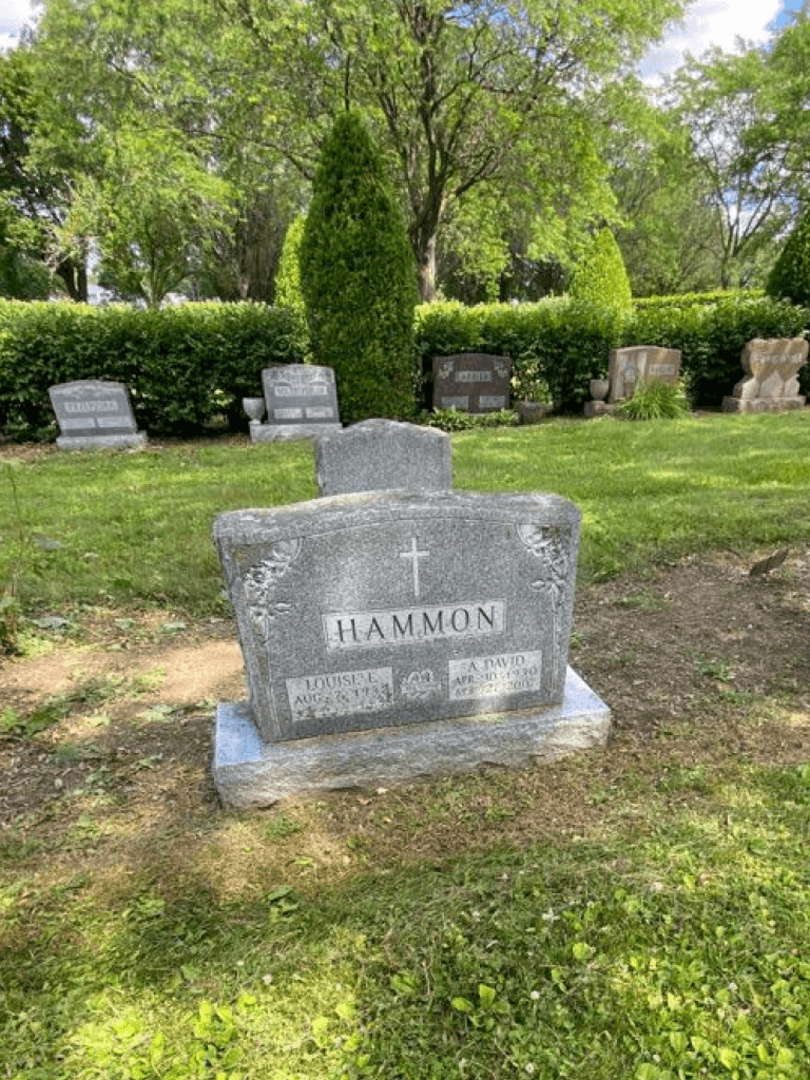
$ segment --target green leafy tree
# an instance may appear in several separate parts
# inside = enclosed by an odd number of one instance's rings
[[[35,50],[28,45],[21,45],[0,57],[0,229],[0,256],[3,294],[23,299],[45,296],[58,285],[50,271],[58,275],[58,284],[73,300],[87,300],[86,252],[60,253],[53,239],[63,224],[70,205],[74,159],[69,151],[41,155],[38,146],[42,131],[42,115],[46,108],[47,94],[39,83]]]
[[[810,210],[806,210],[793,231],[788,238],[766,281],[766,293],[776,298],[787,299],[796,304],[810,306]]]
[[[49,0],[37,34],[53,136],[62,131],[61,146],[92,153],[99,129],[119,130],[122,116],[141,115],[144,125],[170,129],[236,191],[239,211],[232,244],[219,243],[230,269],[219,288],[248,296],[271,280],[280,237],[296,206],[304,205],[323,141],[335,117],[349,105],[360,110],[386,161],[406,221],[424,300],[435,295],[440,250],[461,276],[470,252],[481,251],[472,284],[486,296],[495,292],[497,262],[506,258],[567,262],[577,228],[615,219],[608,173],[601,158],[602,132],[617,122],[624,100],[611,86],[626,88],[635,60],[685,6],[677,0],[528,0],[520,5],[488,0],[459,5],[443,0],[322,0],[282,5],[265,0],[208,0],[197,5],[178,0]],[[282,160],[293,164],[303,184],[292,206],[263,206],[269,241],[256,262],[261,230],[237,231],[250,222],[258,191],[278,201],[283,184],[263,186],[261,176],[280,176]],[[475,204],[492,206],[502,201],[504,225],[487,221],[477,250]]]
[[[520,174],[534,186],[536,199],[562,218],[577,189],[592,191],[595,178],[600,200],[609,189],[605,174],[582,172],[595,163],[589,152],[603,118],[597,115],[599,101],[610,81],[627,74],[642,51],[684,7],[682,0],[623,0],[596,7],[591,0],[528,0],[520,5],[484,0],[458,6],[445,0],[392,0],[382,5],[353,0],[327,0],[293,7],[272,5],[266,0],[219,0],[220,6],[257,46],[264,61],[263,81],[273,105],[274,145],[291,154],[306,170],[308,130],[317,134],[324,115],[333,115],[348,102],[362,110],[380,146],[397,170],[399,192],[408,205],[408,229],[419,271],[423,300],[432,299],[437,285],[437,255],[440,231],[458,205],[475,189]]]
[[[417,294],[415,267],[404,224],[397,205],[388,188],[383,163],[359,116],[351,111],[340,115],[326,143],[314,182],[312,202],[305,223],[300,254],[301,281],[315,359],[335,370],[342,418],[352,422],[372,416],[407,417],[414,409],[414,373],[413,320]]]
[[[628,277],[618,245],[610,229],[603,228],[591,236],[575,268],[570,289],[570,296],[576,300],[620,311],[630,311],[632,307],[632,295]]]
[[[103,163],[95,175],[86,175],[78,181],[71,210],[59,234],[65,252],[70,253],[75,246],[95,243],[100,255],[100,276],[123,297],[143,299],[150,307],[157,307],[169,292],[178,288],[196,267],[229,213],[227,185],[209,173],[195,155],[176,144],[172,134],[130,126],[107,138]]]
[[[775,69],[766,49],[750,48],[732,55],[715,48],[699,60],[691,59],[676,74],[672,88],[675,98],[675,114],[690,131],[693,153],[706,185],[705,201],[713,213],[706,222],[719,270],[719,285],[724,288],[755,283],[772,257],[773,243],[792,216],[796,180],[787,164],[791,149],[769,121]]]

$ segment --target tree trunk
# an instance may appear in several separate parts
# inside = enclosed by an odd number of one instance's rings
[[[84,263],[79,263],[68,257],[60,262],[56,267],[55,272],[63,282],[71,299],[76,302],[86,303],[88,299],[88,292],[87,271]]]
[[[420,285],[422,301],[428,303],[434,299],[436,291],[436,276],[437,272],[436,261],[436,239],[434,234],[429,240],[425,251],[419,265]]]

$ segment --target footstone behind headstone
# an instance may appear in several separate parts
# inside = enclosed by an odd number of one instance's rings
[[[52,405],[60,426],[61,434],[57,439],[57,446],[64,450],[77,450],[143,446],[146,442],[146,433],[138,432],[126,387],[122,383],[99,380],[80,380],[51,387],[49,393]]]
[[[277,509],[237,511],[219,516],[214,531],[244,655],[249,702],[220,704],[217,715],[213,772],[222,801],[230,806],[263,806],[285,795],[367,783],[387,783],[435,772],[465,770],[486,762],[516,763],[606,741],[610,711],[567,667],[580,517],[576,506],[558,496],[403,491],[340,495]]]
[[[472,353],[466,353],[433,359],[434,386],[433,391],[433,408],[446,409],[453,408],[470,413],[479,414],[506,408],[510,405],[510,382],[512,362],[509,357]]]
[[[374,490],[406,489],[414,491],[445,490],[452,488],[452,450],[449,436],[435,429],[384,419],[371,419],[353,425],[341,432],[318,439],[315,451],[317,476],[321,495],[326,496]]]
[[[334,371],[328,367],[311,365],[290,364],[273,366],[262,371],[262,379],[267,411],[267,423],[250,422],[251,441],[258,442],[279,441],[314,437],[341,430],[339,415]]]
[[[788,339],[754,339],[748,342],[743,350],[741,361],[746,376],[735,385],[732,395],[723,398],[721,411],[736,412],[785,411],[804,407],[806,398],[799,393],[798,371],[806,364],[808,353],[808,343],[803,337]]]
[[[608,402],[612,403],[632,397],[639,382],[656,380],[672,385],[676,383],[680,374],[682,354],[680,350],[654,346],[634,346],[611,350],[609,356],[609,378],[610,386]]]

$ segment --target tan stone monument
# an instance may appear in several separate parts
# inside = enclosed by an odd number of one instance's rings
[[[748,342],[742,352],[741,363],[746,376],[735,385],[732,395],[722,398],[722,412],[746,412],[785,411],[804,407],[806,398],[799,393],[798,371],[806,364],[808,353],[808,343],[803,337],[787,339],[754,339]]]

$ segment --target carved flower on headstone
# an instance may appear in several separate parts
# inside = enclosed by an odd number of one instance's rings
[[[243,586],[254,629],[262,644],[268,644],[270,625],[277,617],[288,613],[291,607],[289,603],[273,598],[277,583],[287,572],[300,553],[301,543],[299,539],[277,541],[272,547],[267,557],[250,568],[245,575]]]

